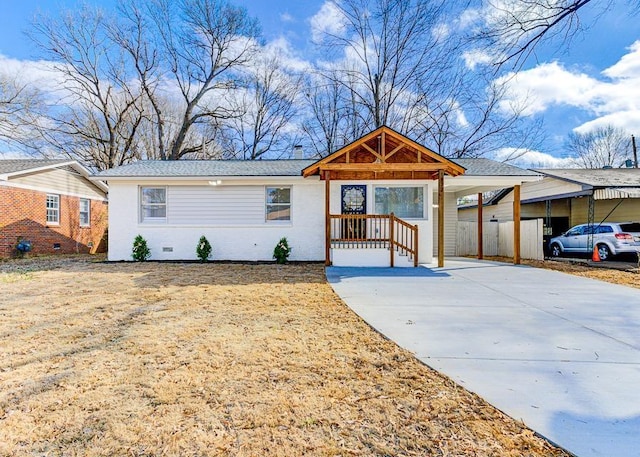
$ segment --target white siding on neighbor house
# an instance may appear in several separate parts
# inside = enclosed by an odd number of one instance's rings
[[[211,192],[205,190],[202,184],[192,186],[184,185],[177,186],[175,182],[147,180],[140,182],[114,180],[110,182],[109,241],[109,260],[131,260],[131,250],[134,237],[140,234],[146,239],[151,250],[151,260],[196,260],[196,244],[202,235],[206,236],[213,248],[212,260],[271,261],[274,247],[281,237],[286,237],[292,249],[290,260],[324,261],[324,184],[318,180],[297,178],[270,179],[258,184],[212,186]],[[170,222],[153,224],[139,223],[139,186],[166,186],[168,190],[168,214],[179,223]],[[265,184],[276,187],[292,186],[292,221],[265,222]],[[235,217],[231,220],[213,217],[216,203],[225,217]],[[197,197],[208,210],[203,213],[202,206],[189,201],[191,197]],[[188,209],[171,209],[178,201],[188,205]],[[246,211],[247,217],[233,212],[242,208]],[[179,195],[178,200],[172,200],[172,195]],[[215,195],[212,201],[206,202],[207,198]],[[205,219],[198,217],[202,213]]]
[[[505,203],[501,202],[498,204],[483,207],[483,220],[486,222],[493,221],[504,222],[513,220],[513,202]],[[537,202],[521,205],[521,219],[538,218],[546,218],[546,207],[545,202]],[[565,199],[551,201],[551,213],[552,217],[569,217],[570,213],[570,207],[567,199]],[[459,221],[468,221],[473,222],[477,221],[477,207],[471,208],[463,208],[458,211],[458,217]]]
[[[265,223],[265,186],[255,185],[251,186],[169,186],[167,190],[167,223],[181,225],[252,225]]]
[[[621,199],[603,200],[595,200],[594,220],[599,223],[606,217],[609,222],[640,220],[640,199],[625,199],[618,205]],[[569,183],[553,178],[545,178],[541,181],[526,183],[521,187],[521,200],[557,195],[569,194],[582,191],[582,187],[577,184]],[[569,226],[588,222],[588,196],[579,196],[568,199],[551,200],[551,217],[570,217]],[[495,220],[502,222],[513,220],[513,192],[509,192],[497,205],[485,206],[483,210],[483,221]],[[546,206],[544,201],[532,203],[523,203],[521,207],[521,218],[546,218]],[[459,210],[458,218],[462,221],[477,221],[477,208],[464,208]]]
[[[581,191],[582,187],[577,184],[569,183],[556,179],[547,177],[540,181],[530,182],[524,183],[521,187],[521,201],[555,195],[568,194]],[[483,209],[483,220],[503,222],[513,220],[513,208],[514,194],[512,190],[495,205],[485,205]],[[532,203],[523,203],[521,206],[521,218],[531,218],[546,217],[546,206],[544,201]],[[565,200],[552,200],[551,205],[552,217],[569,217],[570,213],[570,208]],[[473,208],[463,208],[459,210],[458,218],[462,221],[477,221],[477,207]]]
[[[568,182],[554,178],[546,177],[539,181],[537,181],[524,183],[521,187],[521,200],[524,201],[531,199],[544,197],[552,195],[560,195],[578,192],[582,191],[582,186],[578,184]],[[502,201],[506,203],[513,203],[513,191],[504,197]]]
[[[91,182],[78,173],[62,169],[49,169],[30,174],[9,179],[10,184],[29,189],[72,196],[104,200],[106,195]]]

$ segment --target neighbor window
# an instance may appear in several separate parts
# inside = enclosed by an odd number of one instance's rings
[[[90,226],[90,199],[79,198],[79,223],[81,227],[86,227]]]
[[[166,222],[166,187],[141,187],[140,194],[140,216],[141,222],[152,222],[161,223]]]
[[[291,187],[266,187],[266,221],[291,221]]]
[[[378,214],[387,214],[394,213],[395,216],[402,218],[415,218],[420,219],[424,217],[424,191],[423,187],[376,187],[374,193],[375,197],[375,212]]]
[[[615,232],[611,226],[598,226],[596,230],[597,235],[598,234],[611,233]]]
[[[47,223],[55,224],[59,224],[60,218],[60,196],[55,194],[48,194],[46,197],[46,219]]]
[[[565,233],[566,236],[577,236],[585,234],[588,234],[587,230],[587,226],[578,226]]]

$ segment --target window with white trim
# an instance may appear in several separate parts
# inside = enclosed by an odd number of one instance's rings
[[[166,223],[166,201],[167,191],[166,187],[140,187],[140,222],[147,223]]]
[[[374,194],[376,214],[387,214],[394,213],[394,215],[401,218],[416,219],[424,219],[424,187],[380,187],[375,187]]]
[[[287,221],[291,221],[291,187],[266,187],[266,222]]]
[[[80,198],[79,201],[79,225],[82,227],[90,227],[90,199]]]
[[[46,222],[50,224],[59,224],[60,220],[60,196],[56,194],[47,194],[46,199]]]

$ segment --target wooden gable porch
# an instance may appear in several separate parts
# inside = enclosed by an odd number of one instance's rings
[[[375,218],[389,218],[385,235],[389,239],[388,246],[390,253],[390,263],[393,267],[393,249],[415,249],[414,265],[417,265],[417,253],[418,237],[417,230],[404,221],[398,219],[393,214],[383,215],[363,215],[364,217],[331,214],[330,187],[332,181],[420,180],[438,180],[438,266],[444,266],[444,175],[457,176],[464,173],[464,168],[386,126],[382,126],[303,170],[303,177],[318,175],[325,183],[325,265],[331,265],[332,220],[349,219],[354,222]],[[409,231],[416,241],[409,243],[405,238]],[[370,239],[374,244],[383,238]],[[400,234],[395,231],[403,232],[402,239],[398,239]]]

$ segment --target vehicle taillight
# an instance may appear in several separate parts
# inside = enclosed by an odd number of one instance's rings
[[[633,236],[631,234],[625,233],[619,233],[615,234],[616,239],[625,240],[633,240]]]

